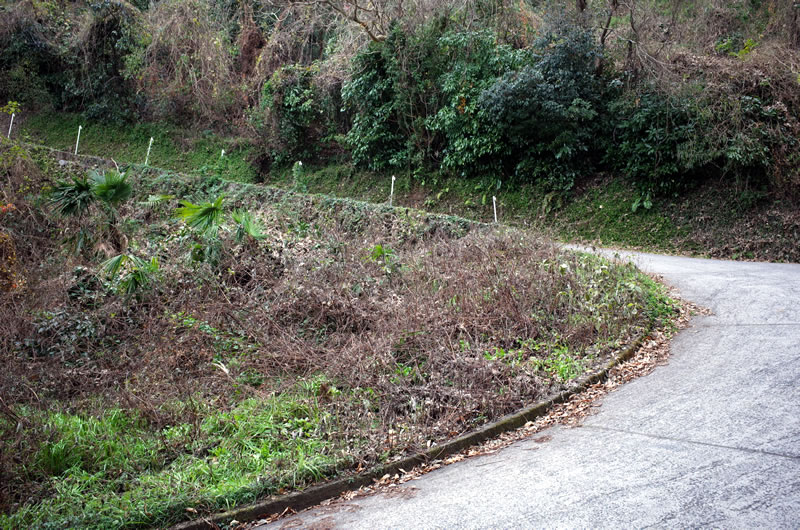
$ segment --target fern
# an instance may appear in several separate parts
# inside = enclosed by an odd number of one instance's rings
[[[149,195],[145,201],[140,202],[141,205],[150,210],[154,210],[159,206],[170,201],[175,198],[174,195]]]

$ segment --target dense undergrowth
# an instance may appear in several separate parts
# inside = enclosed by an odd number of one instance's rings
[[[506,219],[546,227],[562,238],[739,259],[797,260],[800,136],[800,11],[795,2],[738,0],[731,2],[590,0],[586,2],[417,2],[410,11],[393,1],[377,2],[374,10],[352,13],[352,0],[297,2],[250,0],[237,4],[164,0],[157,2],[11,2],[1,7],[0,97],[18,102],[4,108],[18,112],[16,134],[53,147],[72,150],[78,125],[84,125],[81,152],[141,164],[153,136],[151,165],[247,182],[297,183],[291,169],[297,161],[320,170],[299,175],[317,190],[368,198],[393,174],[410,194],[404,203],[486,219],[491,196],[498,196]]]
[[[800,215],[792,200],[772,197],[762,190],[744,186],[732,187],[713,179],[688,191],[650,199],[650,208],[645,207],[640,192],[621,176],[603,175],[579,179],[577,186],[568,194],[558,193],[541,186],[507,184],[498,188],[495,182],[449,176],[447,172],[437,171],[414,175],[396,173],[395,204],[487,222],[492,221],[492,196],[497,196],[500,221],[516,226],[534,228],[559,240],[653,251],[747,260],[800,262]],[[197,136],[192,131],[158,124],[140,124],[134,127],[87,122],[82,132],[81,153],[114,159],[121,163],[141,164],[147,152],[149,137],[155,136],[150,157],[152,165],[175,172],[186,172],[244,182],[262,180],[271,185],[295,191],[318,193],[382,203],[387,200],[393,171],[363,171],[348,163],[321,165],[310,163],[261,174],[252,164],[252,147],[242,139],[230,139],[206,132]],[[25,120],[19,127],[19,134],[24,140],[69,152],[73,149],[79,119],[76,115],[48,114]],[[220,158],[221,149],[225,149],[225,158]]]
[[[25,112],[48,110],[80,112],[88,119],[120,123],[156,121],[246,138],[246,156],[260,175],[289,166],[299,159],[316,162],[350,160],[358,167],[423,176],[438,170],[453,178],[488,186],[531,185],[566,194],[587,176],[606,171],[624,176],[637,191],[636,204],[648,209],[655,199],[688,191],[707,182],[781,200],[797,200],[799,187],[800,9],[792,1],[598,0],[574,2],[416,2],[412,10],[389,0],[378,1],[372,10],[359,10],[353,0],[211,2],[164,0],[153,3],[25,1],[4,4],[0,36],[0,97],[19,102]]]
[[[227,507],[421,449],[559,391],[581,373],[601,363],[633,337],[668,320],[674,308],[660,286],[628,265],[613,264],[593,256],[562,251],[537,235],[460,219],[221,180],[215,176],[183,176],[151,169],[121,167],[124,178],[107,168],[83,183],[83,167],[58,163],[47,150],[29,151],[6,141],[3,146],[4,199],[15,207],[3,213],[4,255],[2,313],[2,458],[4,527],[161,525]]]
[[[21,0],[0,5],[0,91],[2,115],[18,119],[0,148],[0,346],[4,368],[0,376],[0,498],[2,527],[160,526],[374,465],[457,435],[562,389],[643,331],[668,320],[674,309],[660,286],[630,267],[559,249],[541,235],[464,219],[492,220],[492,197],[497,197],[500,220],[568,239],[726,257],[799,261],[800,11],[796,3],[775,0],[514,2],[371,1],[371,10],[356,10],[352,0],[211,2],[207,0],[103,1]],[[116,161],[93,172],[34,143],[70,153],[81,125],[80,152]],[[316,191],[385,203],[391,175],[397,177],[394,204],[465,216],[453,217],[298,192]]]

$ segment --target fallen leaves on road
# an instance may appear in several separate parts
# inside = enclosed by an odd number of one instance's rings
[[[550,427],[557,425],[577,427],[587,415],[596,413],[601,406],[600,398],[633,379],[650,374],[656,367],[667,364],[670,352],[670,340],[676,332],[687,327],[692,315],[708,315],[711,311],[681,299],[677,292],[670,292],[673,298],[680,301],[679,316],[668,329],[653,332],[647,337],[632,358],[612,368],[605,381],[589,386],[583,391],[572,396],[568,401],[553,406],[546,415],[529,422],[519,429],[502,434],[496,438],[440,460],[435,460],[406,471],[392,475],[388,474],[374,481],[373,485],[342,493],[339,497],[324,501],[318,506],[328,506],[377,493],[385,493],[402,484],[442,467],[471,457],[488,455]],[[286,516],[286,512],[239,527],[243,530],[272,522]],[[533,440],[538,443],[544,443],[552,439],[548,434]]]

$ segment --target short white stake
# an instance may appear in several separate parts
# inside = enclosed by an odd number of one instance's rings
[[[11,139],[10,138],[10,136],[12,128],[15,115],[15,113],[12,113],[7,138]]]
[[[395,180],[395,176],[392,176],[391,183],[390,195],[389,206],[392,207],[393,201],[393,193]]]
[[[149,143],[148,148],[144,165],[146,166],[148,165],[149,157],[154,139],[155,138],[151,137]]]
[[[78,133],[76,143],[74,154],[77,156],[79,143],[80,139],[81,132],[82,128],[82,125],[79,125]]]
[[[225,150],[223,149],[221,150],[221,154],[220,158],[223,158],[225,154]]]
[[[496,197],[494,196],[492,197],[493,201],[493,206],[494,218],[494,222],[497,223],[497,214],[496,201]]]

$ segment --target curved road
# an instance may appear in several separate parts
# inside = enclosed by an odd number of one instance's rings
[[[525,440],[489,456],[473,458],[440,469],[397,488],[393,495],[379,494],[308,511],[273,524],[269,528],[458,528],[647,527],[800,528],[800,265],[748,263],[626,253],[643,269],[663,275],[684,297],[713,310],[712,316],[698,317],[673,340],[670,363],[606,396],[599,414],[587,418],[580,428],[552,427],[547,444]]]

